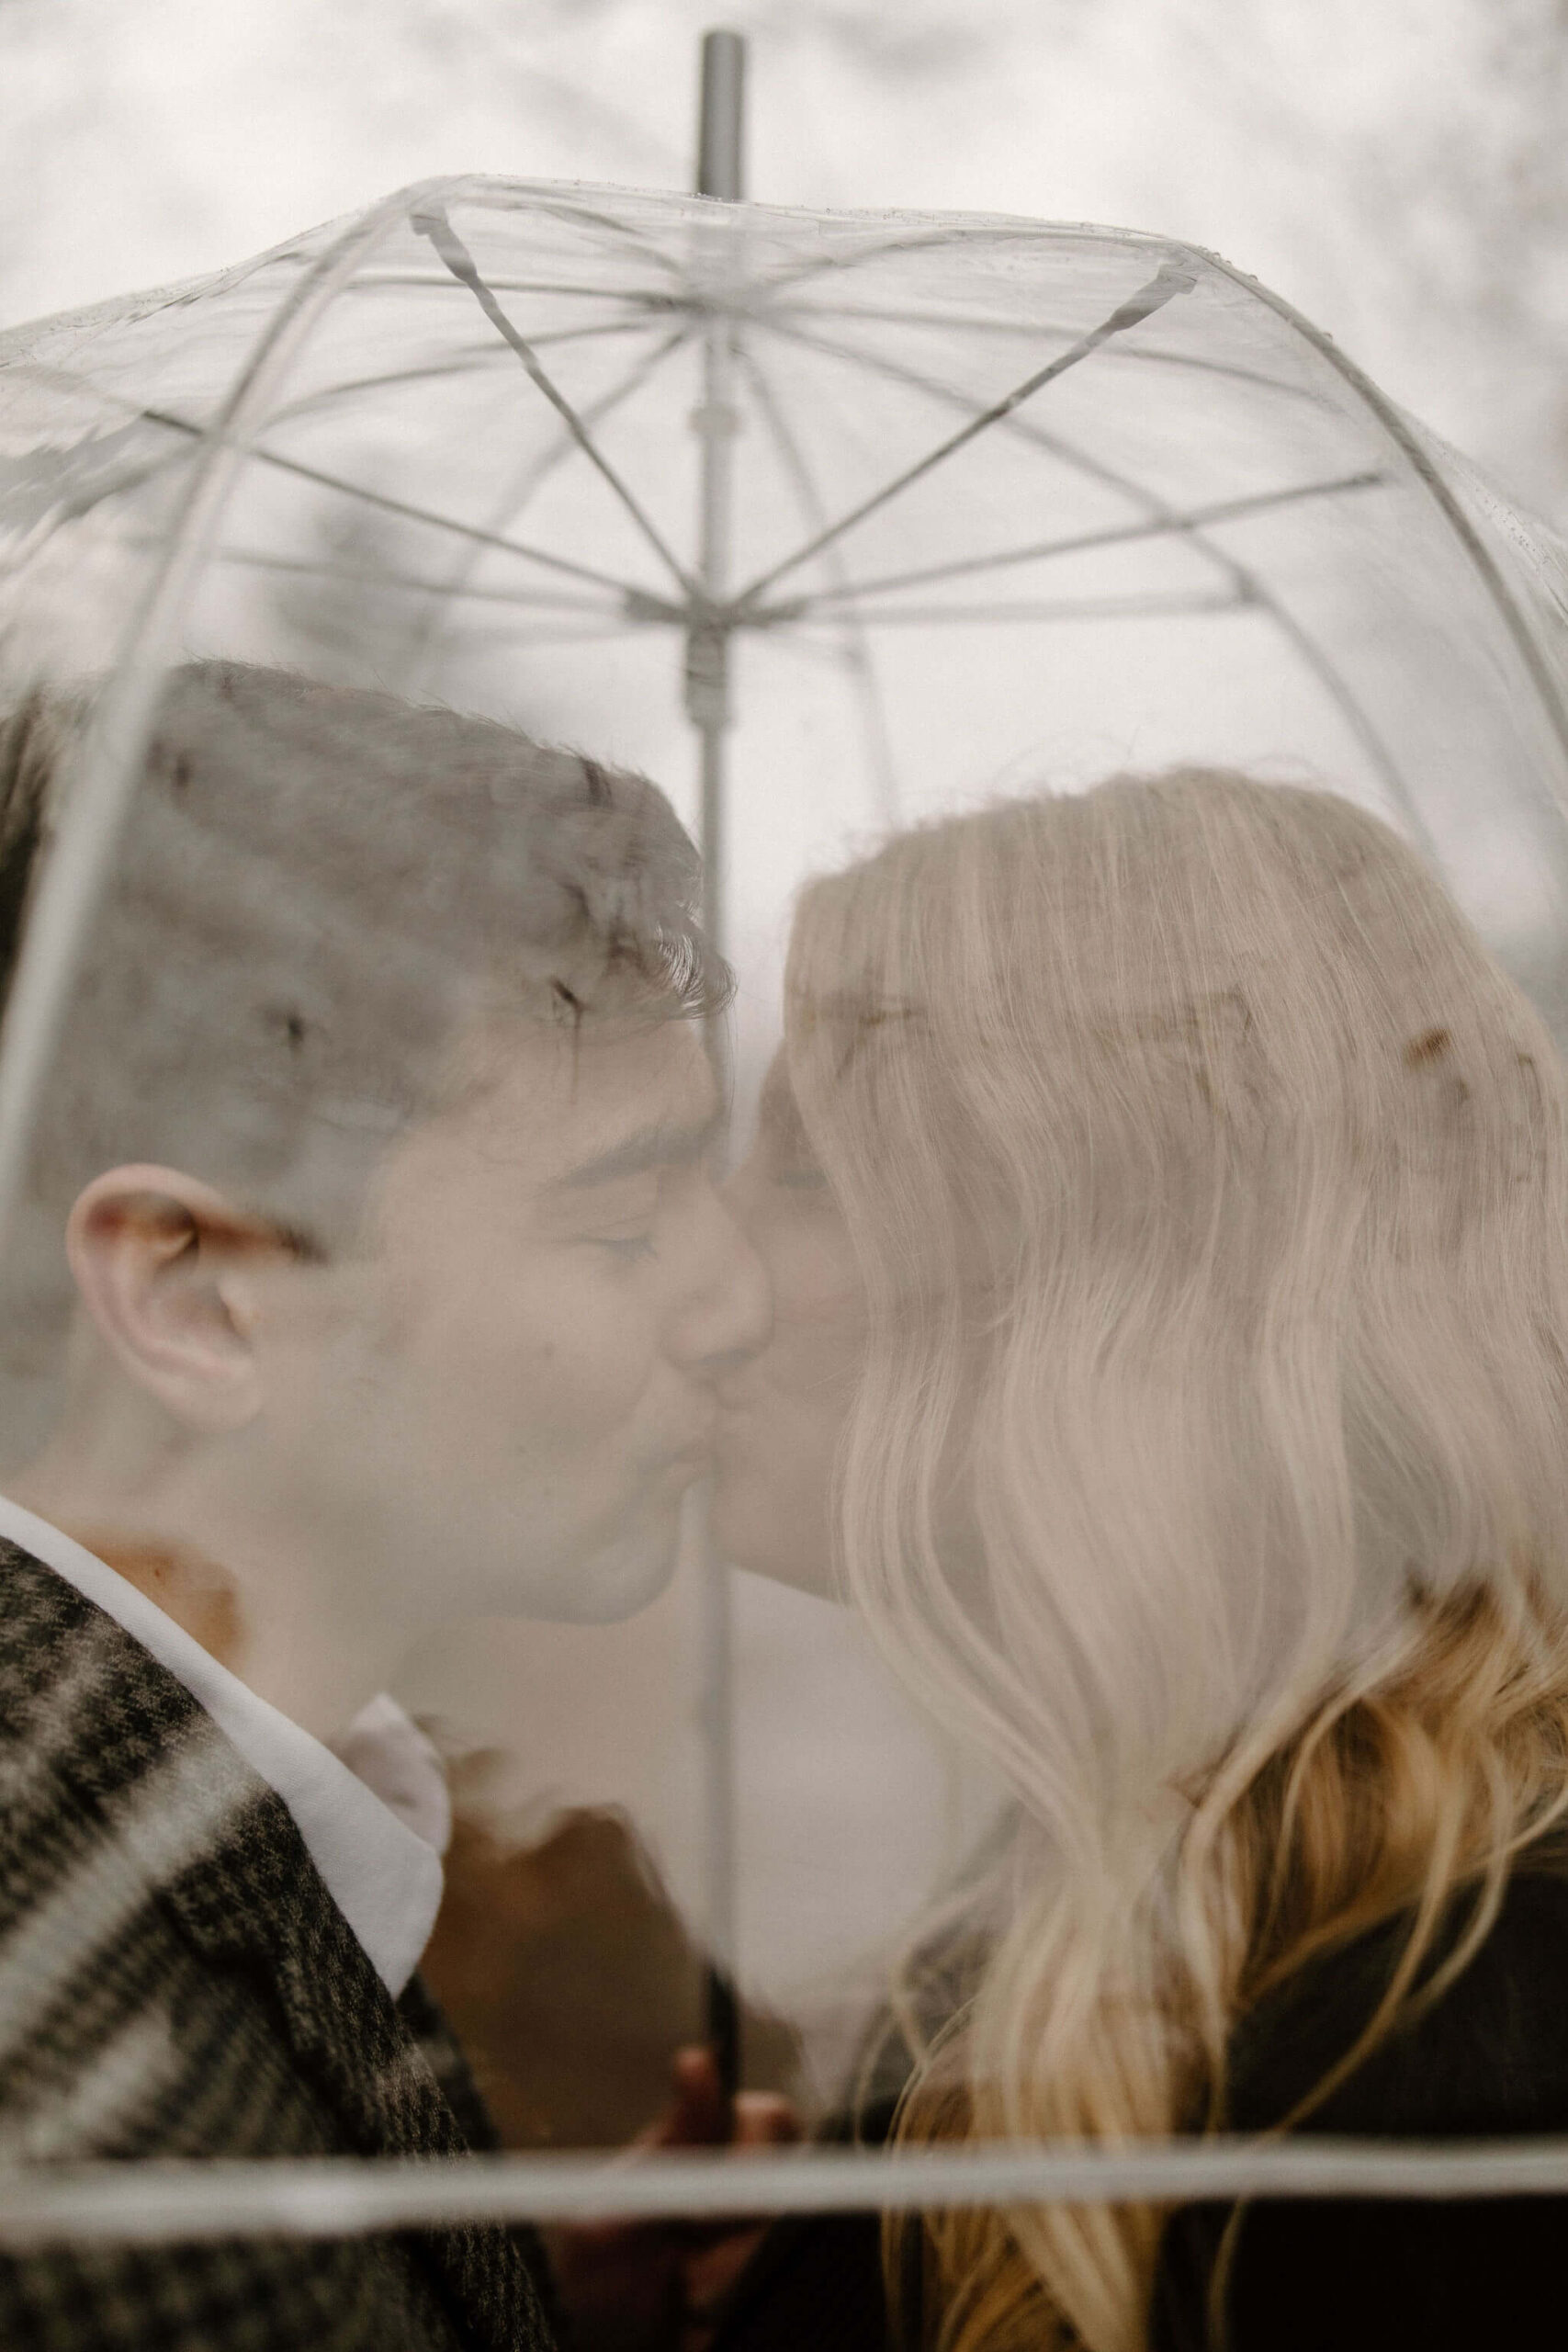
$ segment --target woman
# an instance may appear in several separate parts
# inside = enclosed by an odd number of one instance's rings
[[[742,1564],[824,1583],[834,1566],[911,1688],[1007,1775],[1021,1823],[976,1993],[917,2068],[899,2113],[904,2136],[1137,2136],[1224,2129],[1449,2135],[1568,2131],[1568,1101],[1551,1037],[1414,855],[1378,822],[1332,796],[1189,771],[999,807],[912,833],[805,894],[790,954],[784,1048],[736,1199],[775,1278],[778,1338],[729,1391],[717,1505],[720,1538]],[[932,2220],[901,2324],[950,2352],[1081,2344],[1092,2352],[1529,2342],[1568,2298],[1568,2203],[1544,2199],[1465,2205],[1258,2203],[1235,2211],[1075,2206]]]

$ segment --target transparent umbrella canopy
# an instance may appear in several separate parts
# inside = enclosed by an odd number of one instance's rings
[[[177,667],[220,660],[457,707],[660,785],[704,847],[706,919],[739,978],[729,1054],[742,1117],[778,1034],[782,959],[796,887],[895,830],[1003,797],[1189,764],[1330,787],[1382,815],[1427,859],[1561,1037],[1568,1023],[1568,576],[1557,544],[1393,404],[1290,306],[1213,255],[1151,234],[969,216],[837,215],[608,189],[462,177],[423,185],[215,277],[15,330],[0,342],[0,660],[8,697],[74,694],[62,814],[23,931],[0,1057],[0,1182],[26,1294],[31,1137],[69,1074],[79,970],[128,866],[159,708]],[[768,2018],[806,2037],[824,2105],[874,2003],[883,1958],[983,1831],[994,1800],[897,1708],[836,1615],[745,1583],[733,1690],[687,1611],[443,1654],[421,1690],[434,1713],[483,1685],[492,1747],[531,1709],[562,1743],[512,1784],[630,1806],[696,1926]],[[844,1693],[838,1728],[808,1714],[823,1688]],[[733,1696],[739,1756],[712,1725]],[[706,1684],[707,1799],[694,1715]]]
[[[113,670],[122,763],[160,665],[179,650],[294,661],[519,714],[647,769],[700,814],[693,737],[707,746],[709,861],[728,948],[749,978],[767,956],[790,880],[870,832],[995,790],[1199,759],[1330,778],[1415,839],[1558,1019],[1564,748],[1562,550],[1413,423],[1288,306],[1214,257],[1155,237],[1006,220],[819,216],[657,196],[466,180],[423,186],[213,279],[16,331],[4,343],[7,646],[18,679],[35,663]]]

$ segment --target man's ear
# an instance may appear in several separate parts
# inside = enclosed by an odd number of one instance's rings
[[[129,1375],[186,1427],[214,1435],[243,1428],[262,1403],[254,1340],[256,1319],[256,1274],[262,1263],[297,1254],[283,1234],[234,1206],[213,1189],[171,1168],[132,1164],[106,1171],[85,1188],[73,1205],[66,1230],[67,1255],[78,1290],[102,1338]]]

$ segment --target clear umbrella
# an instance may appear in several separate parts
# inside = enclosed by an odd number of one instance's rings
[[[736,51],[713,45],[703,198],[460,178],[410,189],[218,277],[16,330],[0,344],[0,621],[12,697],[81,684],[58,831],[29,909],[0,1056],[0,1193],[11,1216],[13,1287],[39,1286],[28,1189],[36,1124],[68,1090],[79,969],[124,874],[159,709],[176,665],[226,660],[457,706],[660,782],[703,842],[708,925],[739,971],[733,1073],[743,1111],[773,1042],[787,913],[796,885],[894,830],[1003,797],[1186,763],[1326,785],[1386,818],[1430,863],[1561,1037],[1568,1016],[1568,578],[1557,543],[1396,408],[1291,307],[1214,256],[1153,234],[967,216],[818,215],[739,201]],[[825,2098],[873,2000],[882,1954],[988,1818],[994,1797],[880,1694],[848,1631],[747,1582],[732,1630],[724,1579],[709,1584],[704,1668],[694,1616],[662,1621],[601,1676],[590,1649],[552,1651],[529,1703],[614,1767],[581,1776],[592,1802],[647,1792],[666,1864],[710,1951],[813,2043]],[[523,1668],[504,1645],[430,1669],[430,1706]],[[838,1676],[847,1721],[806,1731],[789,1706]],[[669,1679],[642,1736],[626,1727],[649,1655]],[[25,1347],[13,1372],[20,1430],[44,1384]],[[685,1710],[705,1703],[705,1770],[695,1776]]]

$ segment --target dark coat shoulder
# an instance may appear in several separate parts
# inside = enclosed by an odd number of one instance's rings
[[[1475,2352],[1476,2346],[1555,2344],[1567,2335],[1568,2198],[1540,2197],[1472,2200],[1258,2200],[1237,2219],[1224,2295],[1226,2352]],[[1318,2134],[1442,2140],[1568,2132],[1568,1875],[1550,1867],[1515,1872],[1495,1925],[1475,1955],[1441,1997],[1393,2034],[1295,2129]],[[1276,2126],[1351,2047],[1384,1990],[1407,1923],[1401,1920],[1326,1958],[1246,2022],[1234,2043],[1231,2121],[1239,2132]],[[1152,2338],[1156,2352],[1208,2352],[1210,2293],[1217,2254],[1234,2209],[1203,2205],[1182,2210],[1168,2225],[1158,2267]]]
[[[1568,2199],[1446,2201],[1258,2200],[1239,2218],[1225,2302],[1224,2352],[1478,2352],[1494,2345],[1516,2352],[1568,2341]],[[1341,2135],[1445,2139],[1568,2132],[1568,1874],[1540,1869],[1516,1872],[1488,1938],[1443,1997],[1388,2040],[1298,2129]],[[875,2216],[804,2217],[775,2227],[726,2312],[713,2352],[766,2352],[794,2343],[882,2352],[888,2340]],[[1400,1921],[1331,1955],[1242,2024],[1233,2044],[1232,2124],[1246,2132],[1276,2126],[1351,2047],[1386,1988],[1406,1923]],[[1154,2352],[1211,2352],[1208,2302],[1217,2252],[1233,2208],[1205,2205],[1181,2209],[1168,2226],[1158,2262],[1150,2338]],[[891,2117],[890,2101],[863,2135],[874,2140]]]
[[[482,2131],[482,2110],[435,2012],[417,1989],[395,2005],[321,1881],[286,1805],[245,1763],[185,1688],[116,1623],[35,1558],[0,1544],[0,2155],[12,2162],[92,2158],[448,2155],[468,2145],[454,2103]],[[502,2229],[475,2229],[337,2241],[244,2240],[142,2250],[65,2248],[0,2259],[0,2340],[9,2352],[545,2352],[550,2335],[522,2240]]]

